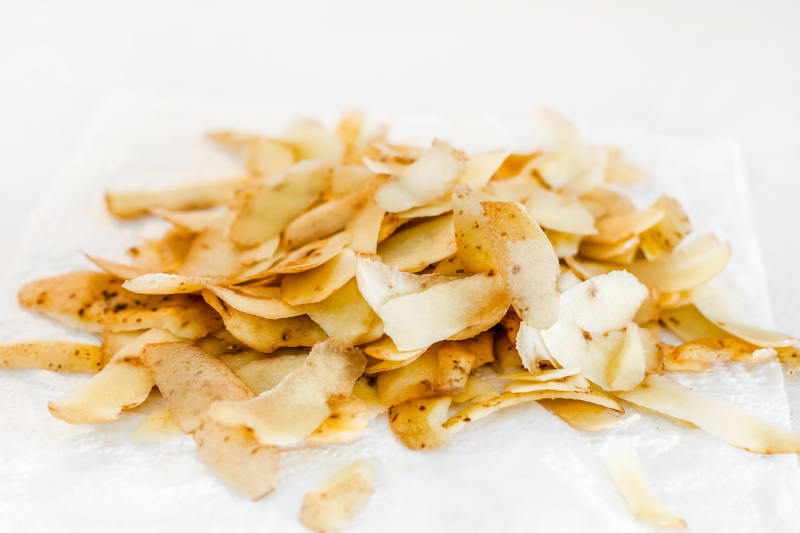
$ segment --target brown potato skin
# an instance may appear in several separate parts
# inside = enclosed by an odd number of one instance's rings
[[[222,327],[222,320],[198,295],[186,294],[164,296],[135,294],[122,288],[123,281],[107,273],[84,271],[33,281],[22,287],[17,296],[22,307],[37,312],[80,330],[93,332],[110,331],[128,331],[155,328],[165,329],[176,335],[186,338],[199,338]]]
[[[274,448],[260,445],[253,437],[251,432],[243,427],[226,427],[215,422],[207,416],[208,409],[214,401],[242,401],[255,397],[254,393],[219,359],[188,343],[166,343],[146,346],[142,358],[150,370],[176,421],[184,431],[192,433],[204,463],[234,487],[256,500],[274,490],[278,477]]]

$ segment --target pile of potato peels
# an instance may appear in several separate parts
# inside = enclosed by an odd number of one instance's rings
[[[276,454],[279,446],[346,444],[364,435],[372,418],[386,412],[392,432],[411,450],[442,447],[464,427],[506,407],[534,400],[578,430],[602,430],[635,420],[625,412],[637,408],[694,424],[729,444],[758,453],[799,453],[800,436],[770,425],[741,409],[698,394],[668,378],[668,372],[706,372],[717,360],[754,363],[776,358],[791,365],[798,359],[798,339],[705,315],[692,302],[697,290],[722,271],[730,257],[730,246],[706,235],[682,245],[692,226],[677,200],[665,196],[641,210],[617,190],[643,176],[614,149],[584,144],[573,125],[544,110],[533,120],[540,151],[467,154],[439,139],[426,148],[390,143],[385,128],[368,128],[360,113],[346,114],[333,133],[311,119],[292,122],[282,139],[222,131],[209,137],[244,158],[249,176],[149,192],[108,192],[107,209],[118,218],[157,216],[172,225],[162,237],[130,248],[130,265],[89,256],[99,269],[30,282],[18,292],[21,306],[102,338],[102,345],[45,341],[0,346],[1,366],[95,374],[69,394],[48,404],[52,415],[75,425],[111,421],[148,399],[156,386],[167,406],[152,412],[134,434],[163,433],[175,426],[194,437],[204,463],[229,484],[255,500],[274,490],[277,481]],[[359,461],[306,497],[300,521],[318,531],[338,531],[364,506],[372,490],[372,465]],[[632,451],[609,458],[613,477],[634,514],[664,528],[686,525],[666,509],[647,484]],[[666,329],[683,342],[676,346],[661,338]]]

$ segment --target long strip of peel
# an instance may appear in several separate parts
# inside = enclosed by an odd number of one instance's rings
[[[686,528],[686,522],[669,510],[653,489],[646,476],[635,450],[626,444],[618,443],[612,443],[607,450],[607,463],[612,479],[632,514],[637,518],[659,528],[674,528],[681,529]]]
[[[774,426],[748,412],[713,398],[699,394],[667,378],[652,374],[635,390],[615,393],[618,397],[645,408],[692,423],[731,445],[753,452],[766,454],[779,453],[800,453],[800,434]]]

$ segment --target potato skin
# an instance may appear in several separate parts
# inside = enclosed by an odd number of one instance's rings
[[[21,306],[49,317],[76,329],[98,333],[106,330],[116,332],[160,328],[184,338],[199,338],[223,326],[220,317],[196,294],[164,295],[145,295],[133,293],[122,288],[123,281],[107,273],[84,271],[29,282],[19,290],[18,298]]]

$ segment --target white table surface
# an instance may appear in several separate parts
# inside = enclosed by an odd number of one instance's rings
[[[13,250],[18,230],[51,176],[75,148],[97,102],[111,90],[119,88],[238,100],[262,100],[348,107],[378,107],[409,111],[525,111],[545,104],[589,124],[639,126],[663,133],[733,137],[741,143],[749,169],[754,210],[768,276],[776,326],[787,331],[800,332],[800,277],[795,272],[800,253],[796,204],[800,191],[800,3],[793,1],[563,1],[491,2],[414,0],[396,3],[344,1],[330,2],[74,1],[68,2],[7,0],[0,4],[0,181],[0,254],[6,259]]]

